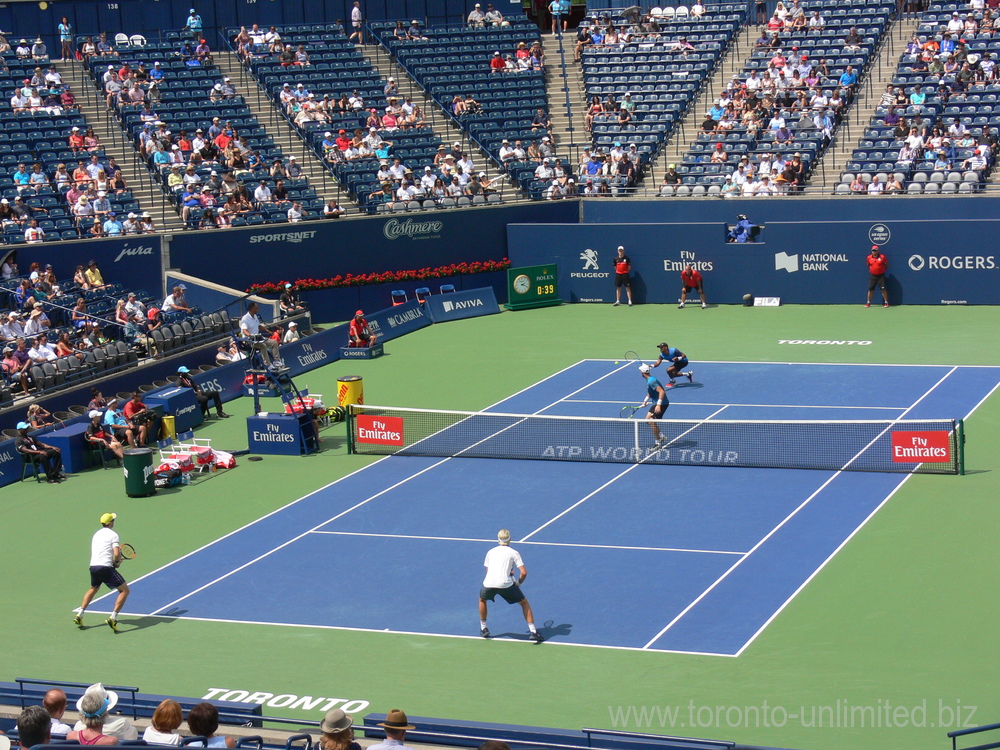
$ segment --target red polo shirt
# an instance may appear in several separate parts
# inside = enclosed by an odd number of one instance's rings
[[[682,282],[685,286],[693,288],[700,288],[702,284],[703,278],[699,271],[693,269],[689,272],[685,270],[680,273]]]
[[[874,275],[881,275],[886,273],[888,262],[887,258],[884,254],[880,254],[876,256],[870,254],[866,259],[869,267],[870,272]]]

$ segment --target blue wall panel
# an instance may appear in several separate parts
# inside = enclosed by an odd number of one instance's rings
[[[509,256],[513,266],[556,262],[559,266],[560,295],[572,302],[608,302],[614,299],[613,257],[618,244],[624,245],[634,267],[633,291],[637,302],[674,303],[680,297],[680,272],[688,261],[704,273],[706,293],[711,303],[740,303],[743,295],[778,296],[789,303],[863,303],[867,290],[868,271],[865,259],[874,241],[890,260],[888,283],[891,304],[1000,304],[1000,219],[943,219],[928,221],[910,219],[895,221],[810,221],[805,232],[801,222],[769,222],[761,235],[765,242],[753,244],[724,243],[724,223],[634,224],[593,224],[528,226],[514,225],[508,228]],[[588,249],[598,253],[594,262],[589,261]]]
[[[319,221],[213,232],[200,232],[175,235],[171,245],[171,265],[186,273],[238,289],[246,289],[255,283],[306,278],[328,278],[338,275],[439,267],[453,263],[504,259],[507,247],[506,228],[509,223],[577,221],[578,208],[575,202],[555,202],[511,206],[480,210],[458,210],[361,219],[348,222]]]

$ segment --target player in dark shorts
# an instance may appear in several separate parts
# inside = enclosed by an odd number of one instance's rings
[[[659,357],[652,367],[656,367],[662,362],[667,361],[669,364],[667,370],[667,375],[671,378],[666,387],[671,387],[675,385],[675,378],[679,375],[683,375],[687,377],[689,382],[693,382],[693,370],[684,372],[683,368],[688,366],[689,362],[685,354],[678,349],[670,347],[665,341],[658,345],[659,353]]]
[[[656,377],[651,374],[649,365],[643,363],[638,369],[646,382],[647,394],[641,406],[643,407],[652,400],[652,407],[646,417],[650,424],[657,448],[662,447],[664,439],[658,426],[655,421],[663,418],[664,413],[669,406],[669,401],[663,386]]]
[[[630,259],[625,253],[624,247],[620,245],[617,249],[617,254],[614,260],[615,270],[616,299],[614,306],[620,305],[621,288],[624,286],[627,294],[628,306],[633,305],[630,274],[631,270],[631,264]]]
[[[870,272],[869,285],[865,307],[870,307],[872,297],[875,287],[880,288],[883,299],[883,307],[889,307],[885,278],[888,266],[888,260],[885,255],[881,253],[877,245],[871,246],[871,253],[866,259],[867,264]]]
[[[105,621],[113,631],[118,632],[118,616],[130,592],[128,585],[117,569],[122,560],[120,540],[113,528],[117,515],[113,513],[104,513],[100,518],[101,528],[93,535],[90,565],[90,587],[85,593],[81,607],[77,611],[73,620],[74,624],[81,628],[84,612],[102,585],[106,585],[112,589],[116,589],[119,593],[114,604],[112,614]]]

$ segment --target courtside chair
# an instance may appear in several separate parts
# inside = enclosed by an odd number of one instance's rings
[[[44,472],[42,468],[41,461],[34,456],[22,454],[23,464],[21,481],[23,482],[28,476],[29,466],[34,474],[36,481],[37,482],[41,483]]]
[[[392,306],[396,306],[401,305],[408,301],[408,297],[405,290],[392,290],[391,293]]]
[[[421,304],[425,303],[426,299],[431,295],[431,290],[427,287],[420,287],[415,290],[415,297]]]
[[[442,294],[455,293],[456,290],[454,284],[442,284],[439,289],[439,293]]]

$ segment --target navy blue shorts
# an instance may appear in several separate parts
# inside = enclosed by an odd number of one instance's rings
[[[97,588],[104,584],[112,589],[116,589],[125,584],[126,582],[116,568],[105,566],[90,566],[91,586]]]
[[[482,587],[479,596],[481,600],[488,601],[494,601],[497,593],[506,601],[511,604],[521,603],[525,598],[518,585],[515,583],[508,587],[500,588],[494,588]]]
[[[669,363],[668,370],[675,369],[675,367],[678,372],[689,364],[689,362],[686,358],[676,362],[672,361]]]

